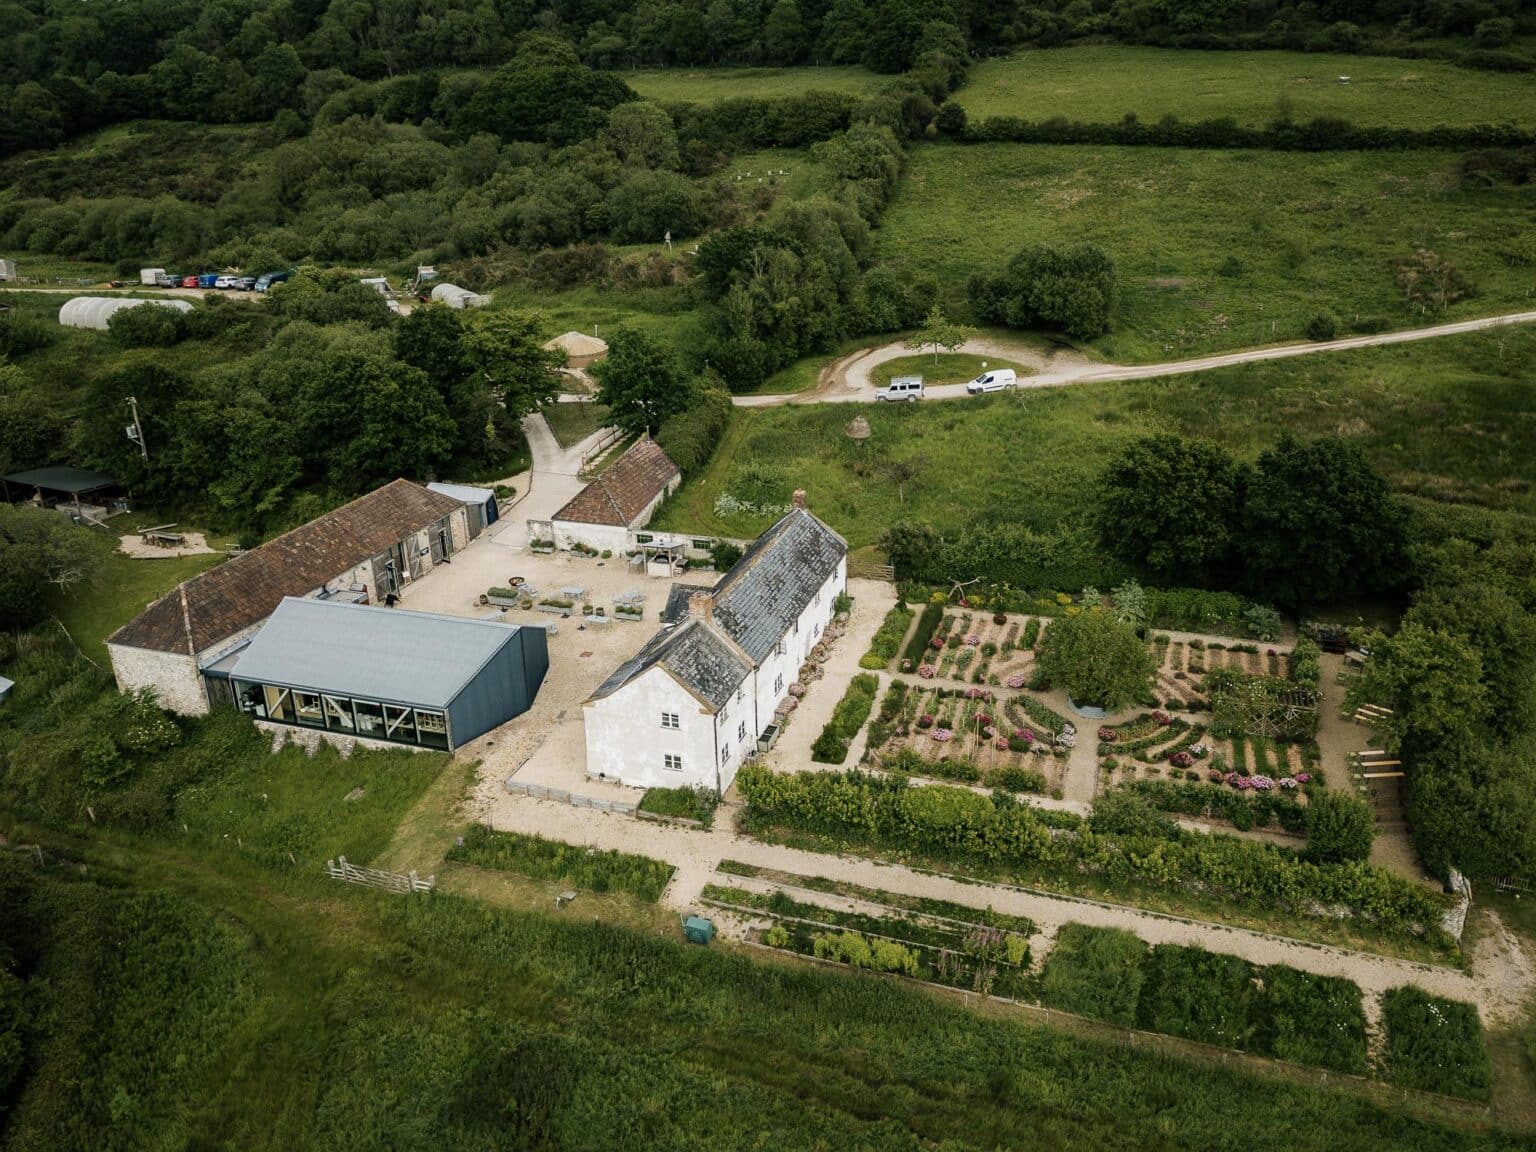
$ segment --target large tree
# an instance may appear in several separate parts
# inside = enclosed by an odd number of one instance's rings
[[[1361,644],[1372,654],[1359,678],[1349,688],[1348,707],[1370,702],[1393,709],[1389,725],[1399,746],[1419,750],[1468,741],[1489,714],[1489,693],[1483,682],[1483,666],[1476,650],[1460,636],[1432,630],[1421,623],[1407,622],[1391,637],[1376,631],[1364,637]]]
[[[67,592],[93,573],[95,553],[87,532],[57,512],[30,507],[0,504],[0,629],[29,628],[44,616],[51,595]]]
[[[614,423],[629,432],[655,434],[665,419],[687,406],[689,392],[672,350],[658,339],[638,329],[620,327],[608,336],[609,351],[606,358],[592,366],[591,373],[599,382],[598,402],[610,408]]]
[[[1036,244],[1017,253],[998,277],[974,276],[968,284],[968,294],[979,319],[1018,328],[1054,327],[1077,339],[1092,339],[1107,331],[1117,295],[1116,264],[1103,250],[1092,244],[1080,244],[1061,249]]]
[[[1154,668],[1151,657],[1135,629],[1121,623],[1098,607],[1052,621],[1045,631],[1039,650],[1039,669],[1054,686],[1065,689],[1075,703],[1116,711],[1136,701],[1146,690]]]
[[[473,313],[466,325],[464,357],[471,373],[484,382],[494,400],[512,417],[518,418],[553,400],[559,391],[559,376],[556,370],[563,361],[562,353],[542,348],[540,317],[534,313],[483,310]]]
[[[1419,594],[1404,620],[1436,631],[1455,634],[1478,654],[1490,708],[1489,723],[1500,734],[1511,737],[1531,731],[1536,712],[1536,621],[1510,594],[1490,582],[1478,581]]]
[[[1138,439],[1126,447],[1104,471],[1097,518],[1100,537],[1106,551],[1170,584],[1211,584],[1227,576],[1233,545],[1232,532],[1243,496],[1244,471],[1224,449],[1212,443],[1164,433]]]
[[[1303,443],[1285,435],[1274,448],[1260,455],[1245,501],[1242,530],[1244,573],[1250,589],[1262,599],[1294,607],[1380,594],[1401,586],[1407,575],[1406,514],[1384,481],[1356,447],[1332,436]]]
[[[497,70],[473,97],[466,112],[467,125],[471,130],[492,132],[503,138],[568,144],[594,135],[604,127],[611,108],[639,98],[617,75],[588,69],[568,42],[542,32],[524,36],[514,58]]]

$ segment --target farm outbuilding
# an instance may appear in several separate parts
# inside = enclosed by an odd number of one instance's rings
[[[226,670],[238,708],[255,719],[281,725],[324,730],[329,734],[450,751],[529,709],[548,670],[547,632],[541,628],[309,598],[286,598]]]
[[[430,295],[433,302],[445,303],[450,308],[459,309],[481,307],[491,303],[491,296],[473,293],[459,286],[443,282],[433,287]]]
[[[188,301],[176,299],[163,299],[147,300],[125,297],[76,297],[66,302],[60,310],[59,321],[63,326],[104,331],[108,329],[109,321],[114,314],[124,309],[142,306],[153,306],[173,309],[184,313],[192,311],[192,305]]]
[[[494,490],[466,485],[442,482],[430,482],[426,486],[429,490],[460,501],[465,506],[468,516],[469,537],[476,538],[487,527],[499,519],[499,511]]]

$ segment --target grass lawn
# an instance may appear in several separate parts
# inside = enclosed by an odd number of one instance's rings
[[[733,97],[769,98],[800,95],[813,90],[853,92],[870,95],[891,79],[856,67],[829,67],[676,69],[648,70],[618,73],[622,79],[642,97],[662,103],[679,102],[707,103]]]
[[[68,592],[55,597],[55,614],[85,654],[99,665],[106,667],[108,658],[104,643],[105,637],[132,618],[152,601],[222,559],[220,555],[203,555],[149,559],[135,559],[116,551],[116,541],[98,534],[102,552],[94,576]]]
[[[1331,310],[1347,329],[1358,323],[1397,328],[1531,307],[1531,277],[1523,233],[1529,228],[1531,193],[1522,187],[1460,192],[1451,171],[1456,157],[1444,152],[1299,154],[1078,146],[932,144],[915,149],[909,174],[877,233],[879,255],[906,269],[936,274],[957,312],[970,274],[995,271],[1027,243],[1098,243],[1118,262],[1120,296],[1111,332],[1093,345],[1109,359],[1144,362],[1302,337],[1309,316]],[[1473,285],[1474,293],[1442,314],[1426,318],[1410,311],[1396,282],[1396,263],[1412,256],[1416,246],[1426,246],[1454,263]]]
[[[1111,122],[1131,112],[1147,123],[1171,114],[1187,121],[1232,116],[1239,124],[1259,126],[1274,119],[1285,101],[1294,119],[1341,118],[1361,126],[1425,128],[1511,121],[1528,128],[1536,124],[1536,106],[1529,76],[1464,69],[1438,60],[1270,51],[1230,52],[1099,45],[1029,51],[973,65],[964,88],[954,96],[973,120],[1002,114],[1037,121],[1059,116],[1083,122]],[[1350,84],[1340,84],[1340,75],[1350,76]]]
[[[627,289],[610,291],[585,287],[556,292],[546,292],[509,287],[496,290],[496,306],[541,311],[544,329],[553,336],[572,330],[605,337],[616,327],[623,325],[643,330],[680,346],[697,339],[698,322],[682,288]]]
[[[989,369],[1013,368],[1020,378],[1033,374],[1031,369],[1004,359],[960,353],[940,353],[936,356],[931,352],[897,358],[877,366],[870,371],[871,380],[879,386],[885,386],[896,376],[921,375],[928,384],[962,383],[974,379]]]
[[[609,410],[606,406],[591,402],[574,402],[549,405],[541,410],[551,430],[562,448],[569,448],[605,424],[609,415]]]
[[[860,447],[842,432],[850,414],[842,404],[737,411],[719,450],[703,474],[690,478],[663,510],[658,528],[747,537],[766,527],[766,521],[714,515],[714,502],[723,491],[761,503],[784,503],[798,486],[808,490],[811,507],[857,547],[873,544],[898,519],[926,520],[949,530],[972,522],[1015,521],[1043,531],[1088,520],[1097,476],[1111,455],[1133,437],[1168,428],[1217,440],[1250,459],[1285,430],[1301,435],[1335,433],[1353,438],[1398,489],[1425,497],[1536,515],[1536,399],[1527,382],[1536,370],[1536,331],[1512,329],[1502,338],[1484,334],[1341,354],[1329,354],[1146,382],[1073,386],[912,405],[861,405],[874,434]],[[904,502],[883,468],[892,461],[914,464],[917,478],[906,484]]]

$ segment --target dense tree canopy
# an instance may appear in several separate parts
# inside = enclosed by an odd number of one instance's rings
[[[1016,254],[997,277],[974,276],[967,287],[971,302],[980,320],[1020,328],[1043,326],[1058,329],[1077,339],[1091,339],[1103,334],[1109,326],[1116,298],[1116,275],[1114,261],[1095,244],[1077,244],[1060,250],[1043,244],[1029,247]]]
[[[1136,630],[1099,608],[1093,608],[1052,621],[1041,640],[1038,657],[1040,670],[1054,686],[1065,689],[1075,702],[1116,711],[1137,700],[1147,689],[1153,670],[1151,657]]]
[[[654,434],[667,418],[683,410],[691,396],[671,348],[656,338],[638,329],[620,327],[608,336],[608,357],[592,366],[591,372],[600,385],[597,401],[609,407],[615,424],[629,432]]]
[[[72,522],[54,512],[23,505],[0,504],[0,629],[29,628],[44,616],[50,591],[77,589],[92,575],[94,552],[85,536]]]

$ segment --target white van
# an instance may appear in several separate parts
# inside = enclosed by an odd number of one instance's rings
[[[876,391],[876,399],[880,401],[916,401],[924,396],[923,376],[903,376],[893,378],[888,386]]]
[[[985,372],[966,384],[967,393],[974,395],[1013,388],[1016,384],[1016,371],[1012,369],[998,369]]]

